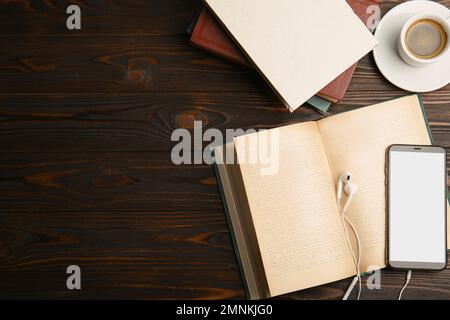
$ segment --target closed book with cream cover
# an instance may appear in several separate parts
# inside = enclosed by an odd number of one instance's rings
[[[205,0],[205,2],[225,27],[233,38],[291,111],[295,110],[365,55],[377,45],[377,41],[345,1],[339,0],[244,0]]]

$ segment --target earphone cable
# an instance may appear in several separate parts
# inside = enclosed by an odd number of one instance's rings
[[[341,213],[345,220],[350,226],[355,236],[357,244],[357,250],[356,267],[357,274],[359,281],[359,289],[357,297],[357,300],[359,300],[362,289],[362,283],[360,267],[361,253],[361,244],[359,236],[356,230],[356,229],[351,221],[346,215],[345,210]]]
[[[338,208],[339,208],[341,216],[341,220],[343,225],[346,238],[347,244],[351,252],[352,257],[355,267],[357,273],[356,276],[357,277],[359,286],[358,291],[357,300],[359,300],[362,289],[362,281],[360,271],[360,265],[361,249],[360,240],[356,229],[352,223],[346,215],[344,210],[341,209],[340,204],[340,199],[337,199]],[[350,240],[348,230],[346,224],[347,223],[349,224],[355,236],[357,244],[357,255],[356,255]]]
[[[406,281],[399,294],[398,299],[399,300],[401,300],[402,296],[402,295],[404,291],[408,285],[411,279],[412,275],[412,270],[408,270],[406,277]]]
[[[360,275],[358,271],[358,259],[355,254],[353,249],[349,238],[345,220],[343,215],[341,213],[341,220],[343,225],[346,238],[346,241],[351,253],[352,259],[356,270],[356,274],[355,279],[357,279],[358,283],[358,291],[357,300],[359,300],[361,289],[361,280]],[[352,282],[344,296],[343,300],[347,300],[348,296],[351,292],[353,289],[355,284],[356,284],[353,280]]]

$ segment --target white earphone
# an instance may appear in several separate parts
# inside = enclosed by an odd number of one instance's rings
[[[343,184],[347,184],[350,183],[351,178],[351,174],[350,171],[345,171],[340,174],[337,187],[337,199],[340,200],[342,196]]]
[[[337,203],[340,213],[346,237],[347,244],[350,249],[356,270],[356,274],[342,299],[346,301],[357,283],[359,283],[359,289],[357,297],[357,300],[359,300],[362,288],[362,284],[360,268],[361,252],[361,242],[355,227],[347,216],[346,213],[353,198],[358,191],[358,186],[351,182],[351,173],[348,171],[343,171],[339,177],[336,191]],[[357,247],[356,253],[351,243],[346,224],[350,226],[356,239]],[[409,270],[406,277],[406,281],[399,294],[398,300],[400,300],[405,289],[409,283],[413,272]],[[340,204],[343,189],[347,197],[346,202],[341,209]]]
[[[345,212],[348,208],[354,196],[357,192],[358,191],[358,187],[355,183],[351,183],[351,175],[350,171],[344,171],[339,177],[337,188],[337,199],[339,203],[342,196],[342,190],[344,189],[344,191],[347,195],[347,199],[342,209],[341,210]],[[343,189],[343,185],[345,185],[345,186]]]
[[[357,297],[359,301],[362,285],[361,280],[360,269],[361,245],[359,237],[355,227],[346,215],[346,211],[348,210],[349,206],[355,195],[358,191],[357,185],[351,182],[351,174],[349,171],[345,171],[340,174],[338,181],[336,194],[337,200],[337,204],[340,211],[342,221],[346,235],[347,243],[352,253],[353,262],[354,262],[356,270],[356,275],[346,292],[342,300],[347,300],[349,296],[357,282],[359,283],[359,291]],[[356,239],[357,245],[357,254],[354,250],[350,240],[346,224],[350,226],[353,232]],[[342,191],[343,189],[347,197],[345,204],[341,209],[340,202],[342,195]]]
[[[357,192],[358,191],[358,187],[356,184],[352,183],[347,183],[347,184],[344,189],[344,190],[347,195],[347,199],[342,209],[342,211],[346,212],[354,196]]]

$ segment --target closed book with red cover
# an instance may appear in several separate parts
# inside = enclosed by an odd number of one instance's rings
[[[200,14],[194,29],[191,35],[190,42],[194,45],[206,51],[210,52],[228,60],[251,67],[251,63],[245,56],[220,24],[205,7]],[[356,64],[355,64],[320,91],[317,95],[335,103],[343,99],[356,69]],[[369,6],[380,6],[381,0],[347,0],[348,3],[365,24],[370,16],[374,14],[373,10],[369,10]]]

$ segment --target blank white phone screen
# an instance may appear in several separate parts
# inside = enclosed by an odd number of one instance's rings
[[[445,225],[446,195],[444,180],[446,176],[445,167],[445,154],[439,153],[396,151],[391,151],[390,155],[389,200],[389,253],[391,261],[438,263],[445,263],[446,259],[446,229]]]

